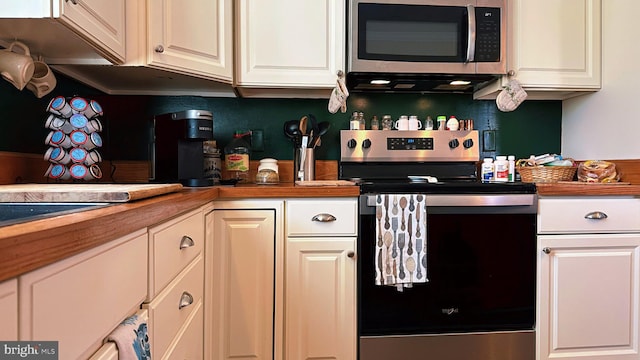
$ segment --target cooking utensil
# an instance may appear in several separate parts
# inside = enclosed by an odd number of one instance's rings
[[[412,240],[412,213],[409,213],[408,216],[408,226],[407,230],[408,234],[408,242],[407,253],[408,255],[412,255],[413,253]]]
[[[405,264],[407,269],[409,272],[409,276],[410,284],[414,283],[413,282],[413,273],[416,269],[416,263],[414,258],[412,257],[408,257]]]
[[[400,200],[400,205],[402,212],[401,225],[400,229],[404,232],[406,228],[405,223],[405,209],[407,205],[407,201],[406,197],[402,196]]]
[[[318,130],[316,133],[314,130],[315,135],[313,140],[312,147],[320,146],[321,144],[321,137],[327,133],[329,129],[331,124],[327,121],[323,121],[323,122],[318,123]]]
[[[400,254],[400,268],[399,277],[402,281],[404,279],[406,274],[405,274],[403,262],[403,249],[405,245],[405,235],[404,233],[400,233],[396,236],[398,236],[398,246],[400,251],[399,256]]]
[[[303,117],[299,120],[299,128],[302,135],[308,135],[307,130],[307,126],[308,118],[305,114],[305,116],[301,116]]]
[[[417,238],[416,241],[416,245],[417,259],[421,259],[420,254],[422,250],[422,240],[421,238]],[[417,279],[422,279],[422,268],[423,267],[419,266],[417,268],[417,273],[416,275]]]
[[[378,224],[378,242],[377,244],[380,248],[383,244],[382,239],[381,224],[382,212],[382,208],[378,206],[376,208],[376,217]]]
[[[392,221],[392,227],[394,239],[393,240],[393,244],[392,257],[395,258],[398,256],[397,247],[397,234],[398,224],[398,220],[397,218],[393,218]]]
[[[386,284],[385,283],[384,278],[383,268],[382,255],[382,248],[380,248],[378,254],[377,264],[379,272],[380,272],[380,280],[382,285]]]

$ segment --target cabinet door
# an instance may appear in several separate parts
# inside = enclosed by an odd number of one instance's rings
[[[123,64],[125,60],[125,0],[87,0],[77,1],[59,0],[61,8],[60,19],[64,24],[83,37],[89,40],[96,49],[106,58],[110,61],[116,64]],[[56,11],[56,7],[54,7],[53,15],[57,16]]]
[[[211,306],[213,328],[212,333],[211,346],[214,359],[230,359],[239,360],[244,359],[261,360],[274,359],[274,320],[275,210],[214,210],[214,234],[210,256],[213,274],[211,286],[213,297],[207,305]]]
[[[529,88],[600,88],[601,60],[601,7],[600,0],[513,0],[513,12],[512,39],[509,44],[512,48],[510,69],[515,71],[517,78]]]
[[[7,341],[14,341],[18,340],[18,298],[17,291],[18,293],[17,279],[11,279],[0,283],[0,319],[2,319],[2,326],[0,326],[0,339]]]
[[[609,235],[544,235],[538,237],[539,265],[538,269],[537,356],[538,360],[561,358],[568,360],[574,359],[607,360],[638,359],[639,327],[640,235],[636,234],[613,234]]]
[[[345,62],[345,0],[318,0],[310,1],[288,0],[263,0],[259,1],[241,0],[237,2],[238,9],[238,36],[237,83],[244,86],[330,88],[335,87],[337,71],[344,68]]]
[[[155,67],[179,72],[185,74],[216,79],[230,83],[232,76],[232,53],[233,49],[232,26],[232,0],[194,0],[190,1],[170,0],[148,0],[148,40],[147,49],[149,64]]]
[[[286,256],[285,335],[285,359],[326,359],[349,360],[356,359],[356,288],[355,275],[356,263],[354,251],[356,241],[354,237],[334,238],[291,238],[287,238]]]

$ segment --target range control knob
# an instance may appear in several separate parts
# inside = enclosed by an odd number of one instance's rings
[[[463,145],[465,149],[469,149],[469,148],[473,147],[474,143],[472,139],[466,139],[465,141],[464,139]]]
[[[367,149],[371,147],[371,143],[370,139],[365,139],[362,144],[362,148]]]
[[[347,143],[347,147],[351,149],[354,149],[356,147],[357,143],[355,139],[350,139]]]
[[[454,139],[449,141],[449,147],[452,149],[456,148],[460,145],[458,139]]]

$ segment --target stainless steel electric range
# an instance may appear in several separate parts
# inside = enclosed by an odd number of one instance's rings
[[[477,131],[391,131],[342,130],[341,137],[340,179],[357,180],[360,186],[358,253],[358,316],[359,360],[390,360],[406,358],[461,360],[526,360],[535,358],[535,316],[536,224],[537,201],[534,183],[483,183],[478,181],[479,141]]]

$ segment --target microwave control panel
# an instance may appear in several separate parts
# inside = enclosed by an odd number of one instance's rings
[[[500,42],[501,26],[501,10],[498,8],[484,8],[480,7],[475,9],[476,15],[476,38],[475,61],[478,62],[495,62],[500,61],[500,54],[501,46]]]

